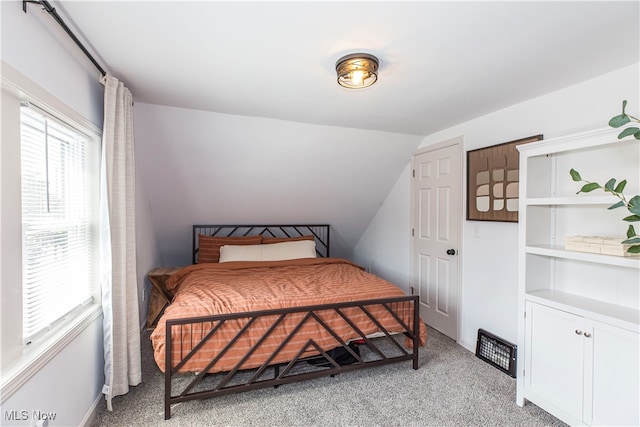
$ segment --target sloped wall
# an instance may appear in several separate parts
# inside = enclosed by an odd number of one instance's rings
[[[139,103],[135,104],[135,125],[137,174],[145,190],[149,203],[151,221],[166,265],[180,266],[191,263],[191,228],[192,224],[331,223],[332,256],[351,258],[352,250],[422,139],[418,136],[314,125],[260,118],[230,115]]]

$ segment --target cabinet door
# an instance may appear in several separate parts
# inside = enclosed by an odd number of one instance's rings
[[[583,335],[584,318],[565,312],[527,301],[526,305],[525,346],[525,388],[544,399],[550,404],[576,419],[582,419],[583,405],[584,340]]]
[[[585,337],[585,341],[590,341],[592,351],[587,351],[585,361],[585,403],[584,420],[586,424],[595,425],[614,425],[618,426],[629,425],[640,426],[640,334],[591,320],[590,337]]]

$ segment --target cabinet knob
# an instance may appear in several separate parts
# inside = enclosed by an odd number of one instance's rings
[[[577,329],[576,328],[575,333],[578,335],[582,335],[582,331]]]
[[[591,337],[591,334],[588,332],[584,332],[583,336],[587,338]]]

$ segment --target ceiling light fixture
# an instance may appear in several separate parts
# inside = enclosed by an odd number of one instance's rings
[[[377,80],[377,75],[379,64],[378,59],[373,55],[362,53],[354,53],[342,57],[336,62],[337,82],[343,87],[352,89],[363,88],[373,85]]]

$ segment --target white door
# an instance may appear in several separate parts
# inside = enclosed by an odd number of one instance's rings
[[[413,159],[412,200],[412,282],[420,298],[420,313],[424,322],[457,341],[458,334],[459,274],[459,259],[458,255],[461,202],[461,151],[462,141],[457,139],[427,151],[416,154]]]

